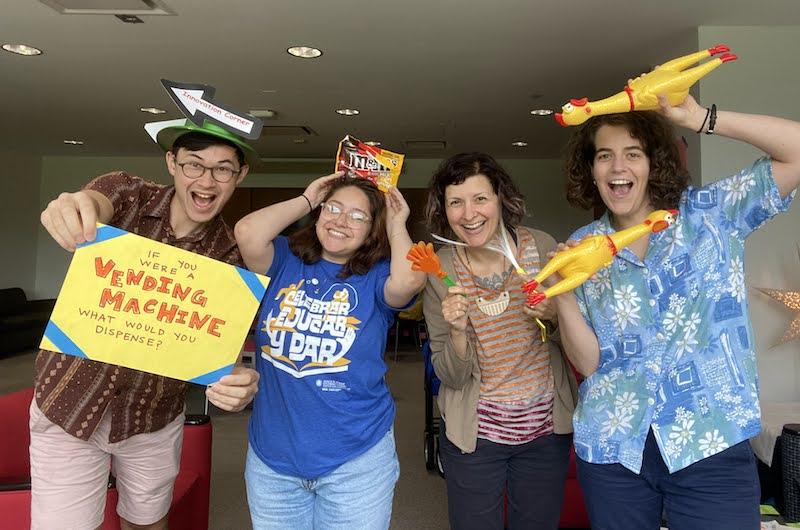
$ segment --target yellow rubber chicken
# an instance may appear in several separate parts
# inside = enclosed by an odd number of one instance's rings
[[[580,125],[593,116],[607,114],[634,111],[655,110],[659,108],[658,95],[666,95],[672,106],[681,104],[685,99],[691,86],[704,76],[725,62],[736,60],[738,56],[731,54],[728,46],[721,44],[714,47],[678,58],[656,67],[650,72],[631,80],[624,90],[610,97],[597,101],[590,101],[586,98],[573,99],[562,107],[562,113],[555,114],[556,121],[563,126]],[[690,69],[686,69],[705,58],[720,54],[722,55]]]
[[[677,210],[656,210],[650,214],[644,222],[609,235],[595,235],[584,238],[577,246],[558,252],[540,271],[538,275],[523,286],[523,290],[528,294],[528,305],[533,306],[544,300],[571,290],[579,286],[599,270],[611,264],[618,251],[644,236],[664,230],[673,224],[678,213]],[[541,293],[533,291],[546,279],[557,271],[563,279]]]

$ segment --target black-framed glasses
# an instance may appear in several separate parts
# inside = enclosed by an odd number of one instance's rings
[[[196,179],[202,177],[207,170],[211,172],[212,178],[219,183],[226,183],[241,173],[241,169],[237,170],[227,166],[221,166],[209,167],[194,161],[177,163],[186,177],[192,179]]]
[[[341,204],[334,202],[323,202],[321,205],[321,216],[330,219],[338,218],[344,213],[348,222],[352,222],[353,226],[362,227],[370,223],[371,219],[363,210],[353,209],[345,211]]]

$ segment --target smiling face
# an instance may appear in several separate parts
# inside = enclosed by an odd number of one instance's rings
[[[230,198],[239,182],[246,176],[248,169],[246,165],[240,167],[235,149],[225,145],[214,145],[198,151],[191,151],[181,146],[174,155],[171,151],[166,153],[166,162],[169,173],[173,176],[176,190],[171,205],[171,225],[177,237],[183,237],[209,222],[219,213]],[[180,164],[199,164],[207,168],[226,167],[240,173],[227,182],[218,182],[212,177],[211,170],[206,169],[199,178],[188,178]]]
[[[325,200],[326,205],[334,206],[334,208],[323,207],[316,223],[316,234],[322,248],[322,258],[335,263],[346,263],[349,259],[364,243],[369,233],[373,219],[369,200],[366,194],[355,186],[345,186],[337,190]],[[364,215],[369,220],[364,223],[358,223],[351,218],[351,212]],[[360,215],[352,215],[353,218]]]
[[[490,241],[497,231],[501,217],[501,209],[499,199],[492,187],[490,180],[483,173],[466,178],[461,184],[455,184],[447,186],[444,193],[444,205],[449,225],[458,238],[472,247],[479,247]]]
[[[654,209],[651,205],[648,190],[650,163],[640,140],[632,137],[627,128],[620,126],[603,125],[597,131],[594,138],[595,154],[592,166],[592,175],[603,202],[608,209],[617,228],[622,229],[642,222]]]

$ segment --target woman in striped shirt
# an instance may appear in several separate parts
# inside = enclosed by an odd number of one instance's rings
[[[526,279],[516,273],[514,261],[529,275],[536,275],[547,253],[556,246],[554,238],[543,232],[519,225],[525,214],[524,200],[513,180],[491,156],[480,153],[463,153],[444,161],[432,178],[426,214],[431,231],[457,238],[459,244],[441,249],[438,254],[443,268],[459,285],[447,289],[441,282],[432,280],[426,286],[424,305],[435,371],[442,382],[437,402],[446,426],[441,430],[440,451],[447,484],[450,525],[456,529],[503,529],[503,496],[508,493],[508,528],[556,529],[562,501],[572,432],[571,419],[575,401],[575,382],[553,337],[544,342],[534,317],[544,320],[551,333],[557,327],[555,311],[548,305],[540,304],[533,309],[526,307],[522,285]],[[507,256],[488,249],[487,245],[506,248]]]

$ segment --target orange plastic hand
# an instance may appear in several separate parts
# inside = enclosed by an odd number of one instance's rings
[[[439,278],[448,286],[454,286],[455,284],[441,268],[440,260],[433,250],[433,244],[420,241],[412,246],[406,257],[412,264],[412,270],[436,275]]]

